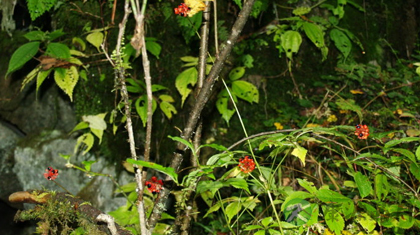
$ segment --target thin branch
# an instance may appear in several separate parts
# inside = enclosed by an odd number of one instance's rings
[[[196,127],[201,113],[211,94],[213,86],[224,66],[225,61],[230,54],[240,34],[244,27],[255,0],[247,0],[244,4],[242,9],[238,16],[238,17],[232,28],[231,34],[224,47],[221,51],[219,56],[216,60],[207,78],[204,82],[203,87],[197,98],[195,105],[190,113],[189,118],[181,136],[183,138],[187,140],[191,138],[193,131]],[[180,143],[178,143],[176,153],[175,151],[171,167],[178,170],[183,160],[183,153],[187,147]],[[164,208],[160,206],[156,206],[153,210],[152,214],[149,220],[149,225],[153,228],[156,224]],[[170,191],[166,188],[161,191],[159,200],[157,204],[159,205],[163,205],[167,199]],[[168,176],[166,180],[171,180]]]
[[[99,214],[96,218],[96,221],[103,222],[107,223],[108,228],[110,231],[112,235],[118,235],[118,234],[114,219],[113,217],[107,214],[101,213],[103,214]]]

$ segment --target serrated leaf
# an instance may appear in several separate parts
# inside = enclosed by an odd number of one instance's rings
[[[182,96],[182,100],[181,107],[182,107],[186,99],[191,92],[193,90],[188,87],[191,87],[195,85],[197,81],[198,75],[197,69],[194,67],[185,70],[178,75],[175,82],[175,85],[178,91],[181,95]]]
[[[167,175],[176,183],[178,184],[178,176],[174,169],[170,167],[163,167],[163,166],[152,162],[148,162],[140,160],[136,160],[129,158],[125,160],[128,162],[128,163],[137,165],[154,169]]]
[[[333,231],[335,234],[340,235],[342,230],[344,229],[344,220],[338,211],[337,212],[334,208],[330,208],[326,209],[326,207],[322,207],[327,210],[324,210],[325,216],[325,220],[327,224],[329,229]]]
[[[237,97],[249,102],[250,103],[254,103],[252,102],[258,103],[259,101],[259,92],[256,86],[251,83],[245,81],[239,80],[240,81],[236,81],[232,82],[232,93]]]
[[[63,59],[67,59],[70,58],[70,50],[65,44],[59,43],[49,43],[47,47],[46,53],[51,56],[57,58]]]
[[[237,67],[233,69],[232,69],[229,74],[229,78],[232,82],[233,81],[240,79],[245,73],[245,67]]]
[[[45,13],[45,12],[50,10],[51,8],[57,4],[57,0],[28,0],[27,3],[27,4],[31,19],[33,21]]]
[[[373,189],[370,182],[368,177],[364,175],[359,171],[354,174],[354,179],[357,186],[359,190],[360,196],[363,198],[369,195],[373,192]]]
[[[303,165],[304,167],[305,165],[306,156],[307,152],[307,149],[304,148],[300,146],[298,146],[294,148],[291,154],[300,159]]]
[[[226,214],[228,218],[229,223],[236,214],[237,216],[242,207],[241,203],[239,201],[235,201],[231,203],[225,208]]]
[[[73,91],[78,81],[79,76],[77,68],[74,66],[72,66],[68,69],[56,68],[54,74],[54,78],[57,85],[69,96],[71,101],[72,101],[73,95]],[[64,71],[64,76],[63,74]]]
[[[173,115],[177,114],[177,110],[176,109],[171,103],[164,101],[163,101],[159,104],[160,106],[160,108],[165,115],[168,119],[171,119]]]
[[[104,38],[104,36],[102,32],[98,31],[95,31],[86,36],[86,40],[90,43],[97,48],[98,51],[100,51],[100,47],[103,42]]]
[[[41,42],[30,42],[21,46],[13,53],[9,62],[8,70],[7,71],[6,76],[11,73],[19,69],[26,63],[35,56],[38,51],[40,43]]]
[[[376,226],[376,221],[370,217],[367,213],[362,212],[362,213],[359,214],[359,216],[357,216],[356,221],[357,222],[369,233],[373,231]]]

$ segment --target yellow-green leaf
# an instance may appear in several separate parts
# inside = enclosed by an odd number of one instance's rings
[[[56,84],[69,96],[71,101],[72,101],[74,87],[75,87],[78,81],[79,77],[78,71],[76,67],[72,66],[68,69],[56,68],[55,70],[54,77]]]
[[[103,33],[98,31],[95,31],[86,36],[86,40],[90,43],[97,48],[98,51],[100,51],[100,47],[104,39],[104,37]]]
[[[192,67],[185,70],[178,75],[175,82],[175,85],[179,93],[181,94],[182,98],[182,102],[181,107],[182,107],[186,99],[191,92],[193,90],[188,87],[193,86],[196,84],[198,75],[197,69],[194,67]]]
[[[307,151],[306,149],[300,146],[296,146],[292,152],[292,156],[293,155],[299,158],[301,161],[303,165],[304,166],[305,166],[305,162]]]

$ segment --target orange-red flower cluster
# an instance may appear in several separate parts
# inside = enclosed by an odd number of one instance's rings
[[[252,172],[255,168],[255,163],[253,159],[248,156],[244,156],[246,157],[240,159],[239,162],[238,166],[242,172],[247,173],[248,173]]]
[[[157,177],[153,176],[152,176],[150,180],[151,181],[146,181],[145,184],[147,186],[147,190],[152,193],[159,193],[163,188],[163,182],[162,180],[158,180]]]
[[[359,125],[356,125],[355,135],[360,139],[367,139],[369,135],[369,129],[367,125],[357,124]]]
[[[185,17],[189,16],[188,15],[188,12],[191,10],[190,7],[189,7],[184,3],[180,3],[178,7],[174,9],[175,14]]]
[[[47,167],[46,171],[45,169],[46,173],[45,171],[44,176],[47,180],[55,180],[58,176],[58,170],[56,169],[51,168],[53,167]]]

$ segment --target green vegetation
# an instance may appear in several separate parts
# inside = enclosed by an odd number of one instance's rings
[[[38,56],[39,64],[23,79],[22,87],[35,80],[37,92],[45,79],[52,78],[75,105],[80,122],[72,131],[80,133],[74,152],[97,152],[112,155],[131,151],[131,159],[121,155],[113,158],[119,166],[123,157],[125,170],[135,173],[137,181],[121,187],[116,191],[127,197],[127,204],[110,213],[118,224],[138,235],[152,230],[154,234],[176,233],[287,234],[417,234],[420,230],[420,144],[419,98],[420,86],[420,43],[407,36],[403,46],[397,44],[393,34],[399,26],[398,14],[416,4],[385,1],[367,4],[348,0],[300,1],[296,0],[283,1],[255,0],[244,30],[237,23],[245,14],[249,1],[217,1],[217,16],[211,11],[200,11],[192,17],[175,16],[172,10],[180,3],[156,2],[138,5],[133,1],[126,2],[132,9],[135,19],[127,14],[123,2],[108,1],[101,5],[88,1],[64,2],[51,11],[61,12],[72,5],[77,9],[69,16],[59,16],[63,23],[78,14],[96,19],[59,25],[60,29],[49,32],[34,29],[23,36],[30,41],[20,46],[10,58],[8,74],[25,67],[34,56]],[[56,1],[30,1],[28,5],[33,20],[49,10]],[[175,199],[173,210],[165,211],[165,204],[169,194]],[[158,172],[163,173],[169,183],[149,179]],[[192,10],[204,3],[198,0],[187,0]],[[237,29],[243,32],[237,41],[230,41]],[[210,37],[199,29],[210,23]],[[149,169],[147,179],[134,169]],[[23,219],[51,219],[37,214]],[[381,38],[382,29],[391,34],[390,38]],[[93,162],[82,162],[88,172]],[[114,142],[116,136],[124,139],[124,143]],[[374,19],[384,13],[387,19]],[[229,58],[223,53],[232,48]],[[125,143],[128,131],[130,146]],[[34,14],[35,2],[39,10]],[[216,18],[214,23],[207,14]],[[144,153],[144,159],[137,158]],[[33,210],[24,213],[38,213]],[[64,227],[63,232],[71,231]]]

